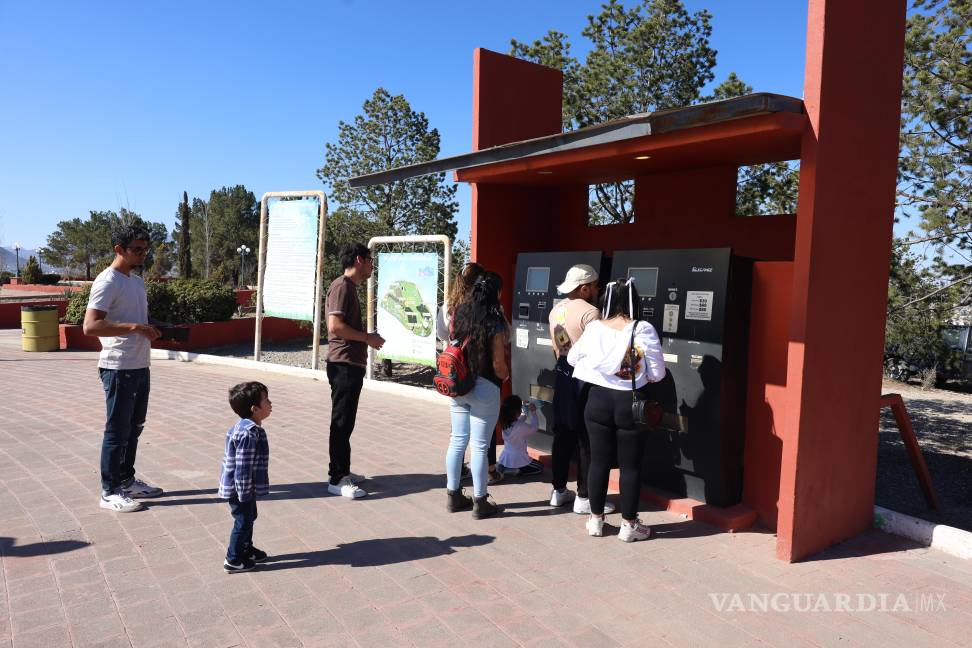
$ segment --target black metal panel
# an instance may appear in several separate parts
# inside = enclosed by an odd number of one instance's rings
[[[575,264],[587,264],[601,272],[603,255],[600,251],[560,252],[520,253],[517,258],[512,305],[512,391],[523,398],[531,397],[543,401],[538,409],[540,433],[548,432],[548,420],[552,415],[554,356],[548,321],[550,310],[563,297],[558,295],[556,286],[563,281],[568,269]],[[530,441],[530,446],[549,449],[549,441],[544,438]],[[540,285],[528,285],[528,278],[532,279]],[[538,282],[545,277],[546,282]]]
[[[653,269],[657,269],[657,289],[636,280],[639,291],[644,293],[637,308],[640,318],[652,323],[661,337],[666,364],[666,379],[649,387],[666,412],[663,429],[649,435],[642,473],[647,484],[719,506],[736,504],[741,496],[748,323],[751,287],[751,261],[731,255],[730,249],[715,249],[620,251],[614,254],[611,277],[635,275],[650,278]]]

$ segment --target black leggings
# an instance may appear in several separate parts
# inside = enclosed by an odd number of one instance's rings
[[[630,390],[617,390],[592,384],[584,413],[591,449],[588,490],[591,512],[598,515],[603,514],[607,492],[610,469],[615,458],[620,469],[620,483],[621,513],[623,518],[630,521],[637,518],[641,483],[641,466],[645,447],[644,432],[635,428],[631,412],[632,397]]]

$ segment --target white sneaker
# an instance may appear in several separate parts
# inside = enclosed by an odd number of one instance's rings
[[[626,520],[622,522],[618,536],[618,539],[624,542],[633,542],[648,539],[651,535],[651,531],[650,527],[641,523],[640,519],[636,519],[633,524],[629,524]]]
[[[572,500],[575,496],[575,492],[571,490],[567,489],[560,491],[553,489],[551,493],[550,502],[550,506],[558,507],[566,504]]]
[[[367,479],[365,476],[351,472],[345,477],[348,479],[354,484],[358,484],[362,483]]]
[[[330,494],[337,495],[352,499],[357,499],[365,497],[368,493],[355,484],[346,476],[337,484],[332,484],[328,483],[328,491]]]
[[[590,516],[586,522],[586,527],[589,535],[595,537],[599,537],[603,536],[603,529],[604,521],[603,517]]]
[[[574,514],[585,514],[589,515],[591,512],[589,500],[588,498],[584,498],[577,496],[574,501],[573,510]],[[615,512],[615,507],[612,503],[605,501],[603,512],[604,515]]]
[[[122,491],[119,490],[109,494],[102,494],[99,507],[117,512],[124,513],[137,511],[143,508],[142,504],[130,498]]]
[[[121,488],[129,498],[135,499],[146,498],[153,498],[163,495],[163,489],[146,483],[142,480],[133,477],[131,480],[122,484]]]

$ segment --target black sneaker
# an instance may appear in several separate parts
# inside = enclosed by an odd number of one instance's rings
[[[255,547],[251,546],[247,552],[247,557],[255,563],[262,563],[266,561],[268,557],[267,553]]]
[[[461,470],[460,481],[464,481],[470,479],[471,479],[472,475],[470,467],[464,463]]]
[[[252,559],[248,558],[241,558],[238,562],[234,563],[224,558],[224,563],[223,568],[226,573],[237,573],[250,571],[254,569],[256,565]]]

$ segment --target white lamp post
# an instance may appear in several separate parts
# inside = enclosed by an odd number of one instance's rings
[[[245,256],[252,251],[249,247],[244,244],[238,247],[237,251],[240,255],[241,259],[239,283],[239,287],[242,289],[243,283]]]

